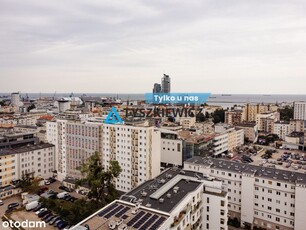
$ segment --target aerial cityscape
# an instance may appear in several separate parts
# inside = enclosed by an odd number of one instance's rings
[[[137,0],[117,1],[43,1],[27,0],[20,2],[3,0],[0,4],[0,24],[2,28],[0,50],[0,229],[37,230],[228,230],[306,230],[306,93],[305,88],[306,4],[300,1],[208,1],[156,1],[150,2]]]

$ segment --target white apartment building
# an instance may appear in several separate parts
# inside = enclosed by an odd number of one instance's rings
[[[213,145],[214,155],[218,155],[226,152],[227,151],[232,151],[238,146],[240,146],[244,144],[244,130],[240,128],[236,128],[232,126],[230,126],[226,124],[221,124],[221,123],[215,125],[215,130],[216,134],[213,140]]]
[[[306,120],[306,102],[294,102],[294,119],[297,120]]]
[[[102,230],[111,228],[116,221],[122,219],[122,223],[119,224],[118,229],[145,230],[183,230],[187,229],[220,230],[227,230],[227,219],[228,211],[227,192],[222,191],[222,182],[211,178],[207,178],[203,174],[190,171],[186,171],[176,168],[169,168],[157,177],[142,184],[123,196],[84,220],[75,226],[72,230],[84,230],[86,225],[91,229],[97,226],[102,226],[98,228]]]
[[[11,94],[11,105],[15,107],[18,107],[22,105],[22,103],[20,99],[20,94],[19,92],[15,92]]]
[[[172,131],[168,130],[164,130],[160,129],[161,135],[161,161],[162,165],[168,166],[169,165],[177,165],[182,166],[183,164],[183,143],[182,139],[179,138],[177,132]]]
[[[98,152],[102,153],[102,123],[86,122],[72,121],[68,121],[66,124],[66,167],[66,172],[67,176],[75,178],[80,178],[81,174],[78,168],[81,164],[86,162],[87,159],[97,151]]]
[[[16,154],[17,170],[17,178],[22,178],[22,175],[28,173],[33,173],[33,177],[38,177],[46,179],[53,176],[53,173],[55,169],[54,161],[55,155],[55,150],[54,145],[46,143],[41,144],[22,147],[15,149]]]
[[[236,217],[241,220],[242,226],[255,226],[268,229],[297,230],[301,230],[305,229],[306,206],[304,206],[306,190],[306,174],[283,170],[257,166],[219,159],[195,157],[184,162],[184,169],[189,170],[222,180],[224,188],[228,193],[228,206],[230,217],[232,218]]]
[[[289,122],[283,121],[279,121],[274,123],[273,133],[277,135],[278,135],[278,137],[284,140],[285,140],[286,135],[289,135],[291,132],[291,126]]]
[[[66,158],[66,146],[67,148],[66,141],[66,125],[68,121],[68,120],[59,119],[55,122],[47,122],[46,124],[47,130],[46,128],[47,137],[47,141],[50,143],[55,145],[56,154],[55,161],[56,166],[55,167],[57,171],[58,180],[62,181],[67,175]]]
[[[47,122],[46,126],[47,136],[47,141],[55,145],[57,154],[55,159],[56,169],[58,172],[58,179],[62,180],[67,176],[76,178],[80,178],[81,174],[77,168],[89,157],[96,151],[102,152],[102,136],[102,123],[88,122],[82,122],[79,120],[71,120],[59,119],[55,122]]]
[[[144,182],[160,174],[161,150],[161,135],[159,130],[153,127],[141,126],[134,126],[119,124],[103,124],[102,144],[103,165],[108,169],[110,160],[117,160],[122,168],[122,172],[116,181],[116,189],[122,191],[127,192]]]
[[[0,186],[5,186],[10,184],[14,180],[21,179],[23,174],[30,174],[35,177],[39,177],[45,179],[53,176],[55,151],[54,145],[50,144],[42,143],[44,144],[29,145],[21,147],[10,149],[0,149]]]

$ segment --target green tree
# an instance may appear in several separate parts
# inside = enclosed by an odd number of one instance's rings
[[[31,112],[29,111],[36,108],[35,105],[36,104],[31,104],[27,109],[27,112]]]
[[[206,121],[206,118],[204,114],[202,113],[198,113],[196,117],[196,121],[198,122],[202,122]]]
[[[23,176],[19,182],[19,186],[22,190],[23,192],[34,193],[38,192],[38,191],[40,187],[39,185],[40,179],[36,178],[33,177],[33,173],[26,173],[21,175]]]
[[[225,110],[223,109],[218,109],[213,113],[212,118],[213,116],[213,122],[216,123],[220,123],[220,122],[224,123],[225,119]]]
[[[283,107],[285,108],[279,109],[280,116],[280,120],[289,121],[291,120],[289,119],[293,119],[294,111],[294,110],[293,106],[290,106],[286,105],[288,106]]]
[[[96,151],[92,156],[88,158],[87,162],[81,165],[80,170],[84,178],[77,183],[80,185],[87,183],[90,187],[90,191],[87,198],[96,200],[98,203],[104,205],[116,199],[117,195],[117,191],[114,185],[114,179],[119,176],[122,170],[118,162],[119,161],[110,161],[110,166],[106,171],[102,165],[101,155]]]

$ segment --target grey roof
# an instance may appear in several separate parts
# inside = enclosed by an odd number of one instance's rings
[[[25,146],[20,147],[16,148],[14,148],[0,149],[0,155],[8,155],[21,153],[41,149],[52,147],[54,147],[54,145],[53,144],[45,143],[40,143],[40,144]]]
[[[201,173],[197,173],[190,171],[184,171],[180,169],[172,168],[166,170],[156,178],[145,182],[131,191],[122,196],[120,200],[130,201],[131,197],[135,197],[137,200],[141,200],[143,207],[150,203],[150,208],[158,210],[169,213],[191,192],[198,188],[202,183],[196,180],[202,178],[200,179],[205,179]],[[179,178],[179,174],[183,176],[193,177],[195,180],[189,180]],[[173,187],[180,187],[176,194],[173,191]],[[160,203],[160,198],[164,199],[164,203]],[[143,192],[147,192],[146,196],[141,195]],[[171,198],[167,198],[167,194],[171,194]]]
[[[257,177],[259,177],[271,179],[293,183],[306,184],[306,174],[304,173],[289,171],[288,170],[276,169],[267,167],[248,164],[230,161],[229,160],[219,159],[208,157],[200,157],[196,156],[192,158],[185,161],[187,163],[191,163],[203,165],[212,169],[223,169],[221,170],[237,173],[245,173],[252,174]]]

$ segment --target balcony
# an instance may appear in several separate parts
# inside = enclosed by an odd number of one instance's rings
[[[173,228],[180,224],[184,217],[185,217],[186,213],[186,211],[184,210],[180,212],[179,215],[174,218],[174,222],[171,224],[171,228]]]

